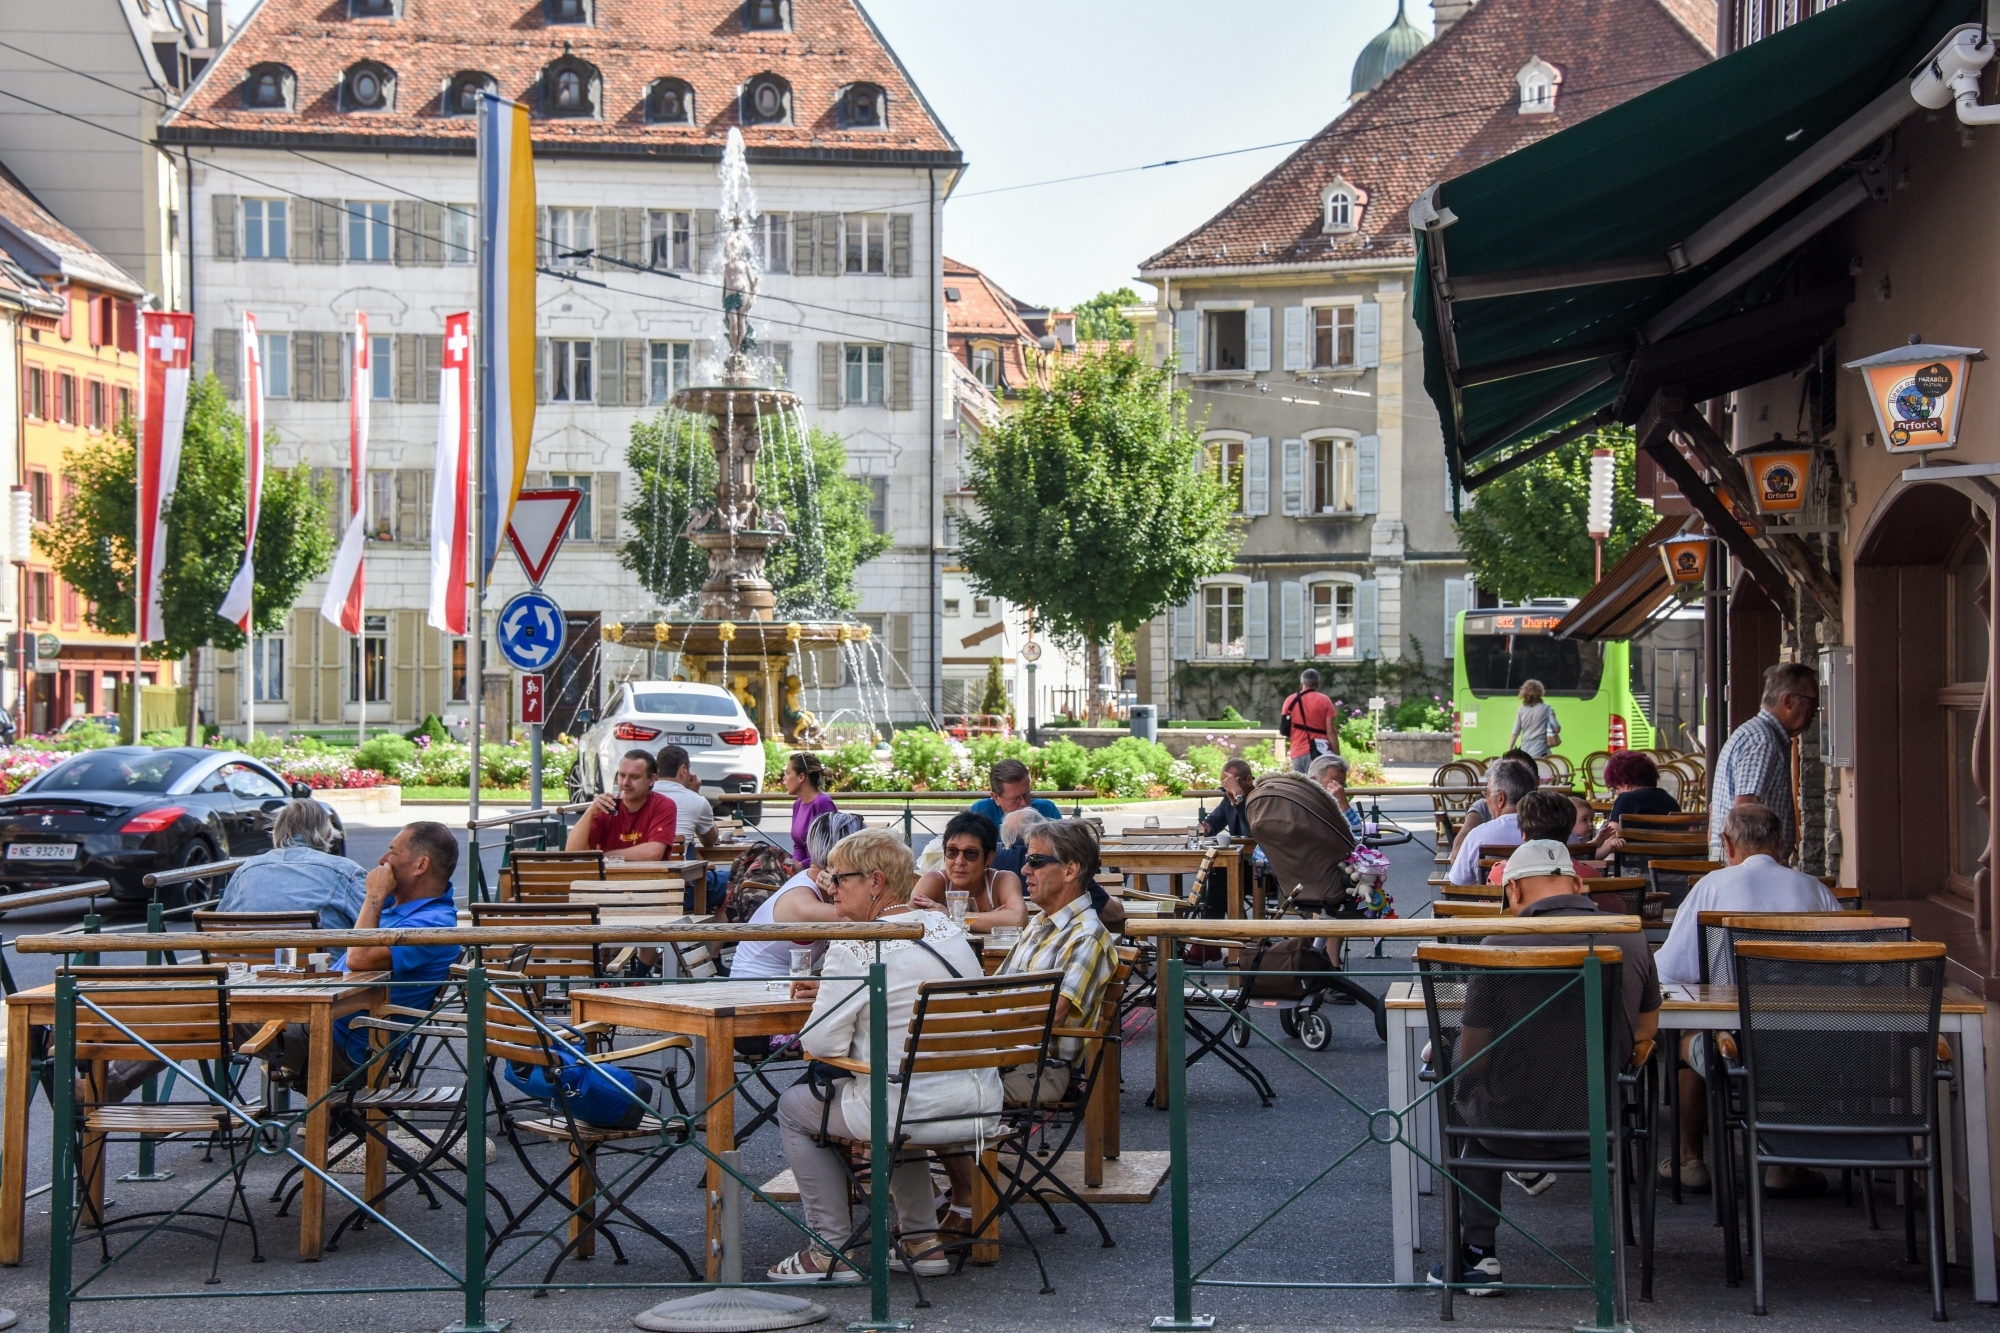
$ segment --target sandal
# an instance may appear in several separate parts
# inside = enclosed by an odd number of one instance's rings
[[[810,1247],[788,1256],[767,1270],[767,1280],[774,1283],[793,1284],[824,1282],[835,1284],[855,1284],[861,1281],[861,1273],[843,1261],[831,1270],[820,1267],[822,1263],[833,1264],[834,1260]]]
[[[891,1250],[888,1261],[890,1271],[900,1273],[913,1273],[919,1277],[933,1277],[946,1275],[952,1271],[952,1262],[934,1236],[928,1242],[904,1238]]]

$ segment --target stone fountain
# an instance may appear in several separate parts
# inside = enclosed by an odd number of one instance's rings
[[[807,746],[819,742],[819,722],[806,710],[795,658],[806,651],[867,642],[870,632],[866,625],[836,621],[773,621],[776,599],[765,570],[771,548],[791,536],[781,512],[760,502],[755,474],[758,455],[769,435],[800,419],[798,395],[767,382],[772,375],[758,355],[752,316],[759,280],[754,224],[758,220],[740,131],[731,129],[720,170],[722,204],[717,216],[724,324],[717,384],[682,389],[672,397],[673,409],[704,420],[719,471],[713,504],[695,510],[681,536],[707,552],[709,566],[694,620],[605,626],[604,639],[628,646],[679,652],[683,679],[721,684],[739,699],[764,735]]]

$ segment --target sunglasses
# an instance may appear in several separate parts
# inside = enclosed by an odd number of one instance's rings
[[[857,877],[865,877],[871,872],[850,871],[848,872],[829,872],[828,877],[829,883],[836,889],[846,878]]]
[[[1061,858],[1054,856],[1039,854],[1029,854],[1024,859],[1025,866],[1032,869],[1041,869],[1054,864],[1061,864]]]
[[[984,854],[983,849],[978,847],[969,848],[948,846],[944,849],[943,858],[947,860],[977,860]]]

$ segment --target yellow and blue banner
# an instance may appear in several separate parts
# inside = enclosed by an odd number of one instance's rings
[[[479,579],[484,586],[527,473],[535,407],[536,200],[528,107],[489,95],[483,100],[478,129],[481,246],[479,254],[481,329],[489,357],[488,372],[479,382],[484,425],[479,473],[482,519]]]

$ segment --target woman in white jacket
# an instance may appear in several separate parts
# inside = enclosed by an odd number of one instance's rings
[[[922,983],[983,977],[980,961],[963,932],[944,914],[908,906],[915,880],[911,850],[887,829],[869,829],[836,843],[828,859],[828,884],[842,919],[906,921],[923,926],[924,939],[885,941],[879,945],[887,976],[889,1051],[881,1055],[893,1067],[900,1059]],[[837,1245],[853,1231],[848,1186],[838,1150],[815,1143],[824,1109],[829,1135],[866,1141],[871,1134],[868,1078],[838,1080],[828,1109],[804,1082],[784,1092],[777,1111],[785,1155],[796,1179],[806,1223],[820,1236]],[[810,1019],[799,1036],[807,1056],[871,1060],[868,972],[877,945],[836,940],[828,947]],[[906,1091],[891,1087],[891,1116],[900,1097],[911,1137],[918,1142],[960,1143],[996,1130],[1003,1092],[996,1070],[981,1069],[916,1075]],[[937,1222],[927,1159],[912,1153],[889,1181],[903,1253],[892,1253],[891,1267],[933,1277],[949,1271],[950,1261],[933,1248]],[[772,1266],[766,1275],[773,1282],[858,1282],[859,1272],[814,1244]]]

